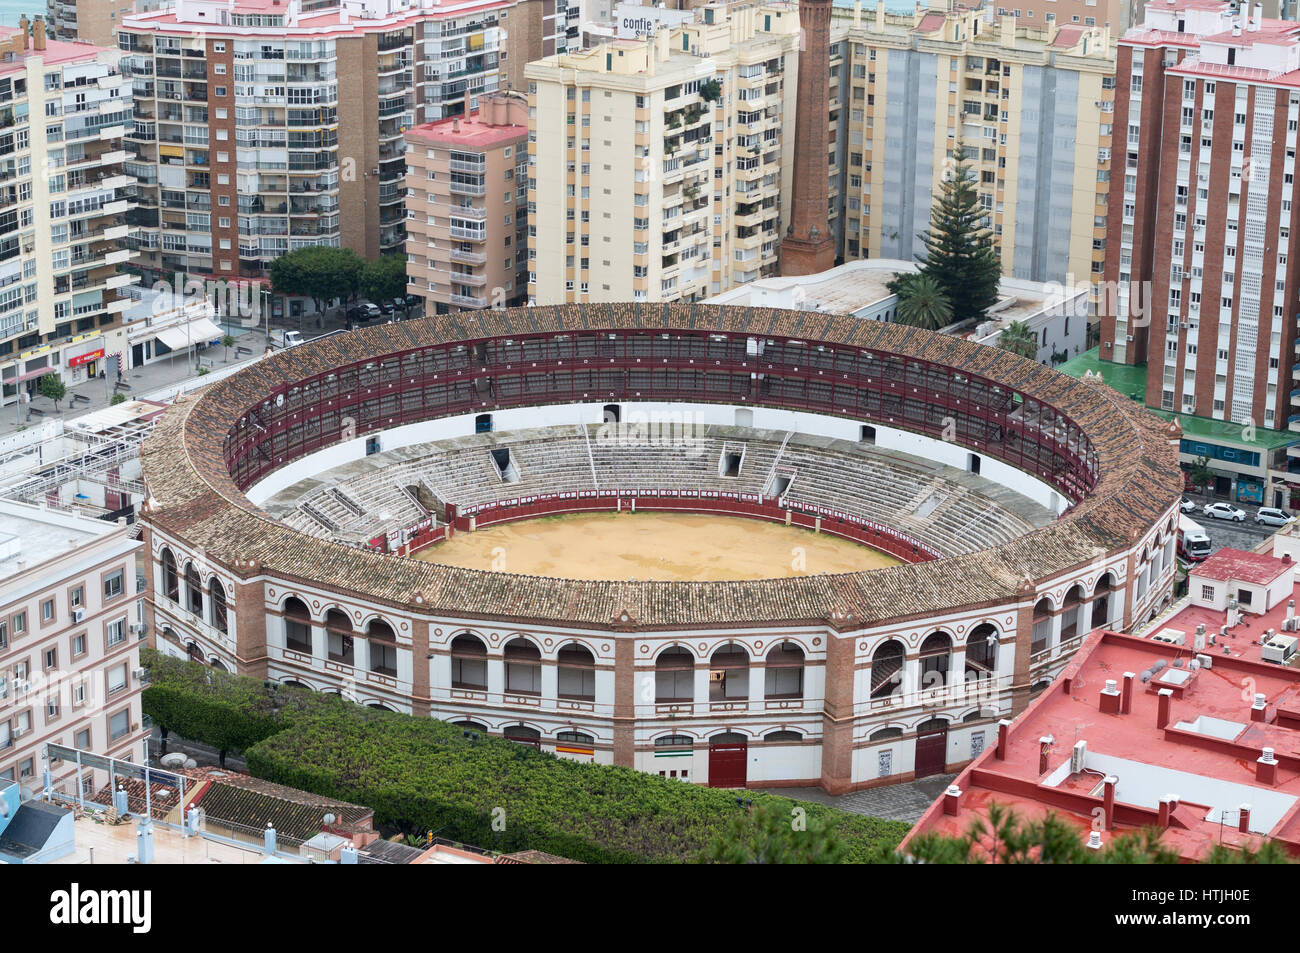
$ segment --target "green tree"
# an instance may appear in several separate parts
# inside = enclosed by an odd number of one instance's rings
[[[364,265],[359,278],[359,289],[362,296],[372,302],[390,301],[404,296],[407,284],[406,261],[404,254],[389,254]]]
[[[716,79],[711,78],[702,83],[699,90],[700,97],[703,101],[712,103],[718,101],[722,95],[722,87],[720,82]]]
[[[918,257],[924,273],[934,279],[952,307],[954,322],[983,318],[997,299],[1001,263],[990,232],[979,224],[987,213],[980,205],[974,174],[964,158],[963,145],[959,140],[953,152],[953,164],[944,179],[931,211],[931,227],[919,236],[926,253]]]
[[[834,833],[817,821],[809,819],[803,808],[796,806],[786,812],[772,804],[758,804],[743,810],[739,807],[724,831],[707,844],[699,859],[704,863],[750,864],[782,864],[843,863],[847,860],[845,847]]]
[[[223,349],[223,361],[228,360],[228,351],[230,347],[234,346],[235,340],[233,336],[227,333],[222,336],[221,342]]]
[[[1039,346],[1037,334],[1024,321],[1012,321],[1002,331],[998,339],[998,346],[1026,358],[1036,359]]]
[[[898,275],[888,286],[898,295],[897,312],[897,322],[934,331],[941,329],[952,323],[952,306],[936,280],[930,275],[922,273]]]
[[[41,377],[38,384],[38,394],[52,400],[57,412],[59,402],[67,396],[67,386],[57,373],[51,372]]]
[[[322,246],[309,246],[289,252],[273,261],[270,268],[272,287],[277,294],[311,298],[318,312],[323,311],[328,302],[336,299],[346,301],[356,297],[365,261],[352,250]]]
[[[110,399],[110,405],[116,405],[125,402],[127,398],[122,392],[115,392]]]
[[[1214,471],[1208,466],[1208,458],[1203,455],[1194,460],[1188,467],[1188,475],[1193,486],[1200,490],[1208,500],[1209,496],[1209,488],[1214,485],[1215,476]]]

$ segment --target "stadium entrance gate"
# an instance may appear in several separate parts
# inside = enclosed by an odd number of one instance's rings
[[[921,778],[943,773],[946,766],[946,756],[948,725],[946,721],[935,718],[927,721],[918,726],[915,754],[914,778]]]
[[[745,786],[747,779],[747,742],[744,736],[736,733],[725,733],[713,737],[710,741],[708,785],[712,787],[733,788],[740,788]]]

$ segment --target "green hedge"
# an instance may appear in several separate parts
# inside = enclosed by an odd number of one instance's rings
[[[244,752],[251,775],[374,808],[377,823],[411,831],[431,830],[449,839],[503,851],[536,849],[587,862],[680,862],[696,860],[710,842],[726,833],[728,822],[738,810],[735,792],[706,788],[625,768],[572,762],[494,737],[465,738],[462,729],[441,721],[373,710],[302,690],[278,689],[279,708],[273,712],[264,684],[148,653],[152,684],[145,694],[145,710],[161,725],[185,737]],[[899,842],[909,826],[765,793],[745,795],[788,814],[796,806],[805,810],[809,828],[830,828],[848,846],[847,859],[860,862]]]

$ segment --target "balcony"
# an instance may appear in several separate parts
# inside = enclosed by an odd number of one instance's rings
[[[485,287],[487,282],[486,275],[452,271],[441,269],[435,269],[434,273],[439,281],[473,287]]]
[[[449,226],[450,236],[455,239],[477,242],[486,242],[486,229],[480,230],[465,228],[457,226]]]
[[[448,187],[450,192],[455,194],[478,197],[486,195],[486,185],[481,183],[475,184],[453,181],[449,182]]]
[[[474,309],[481,309],[486,307],[488,302],[486,297],[476,297],[453,294],[448,297],[450,303],[459,307]]]
[[[450,251],[450,258],[452,262],[471,265],[482,265],[487,262],[487,258],[486,254],[477,253],[465,251],[458,249],[454,249]]]

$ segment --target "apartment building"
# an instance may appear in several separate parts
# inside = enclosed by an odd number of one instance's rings
[[[912,260],[925,249],[917,236],[928,228],[932,205],[959,140],[977,180],[980,201],[987,214],[981,223],[992,232],[1007,276],[1035,281],[1096,281],[1103,269],[1114,83],[1114,45],[1104,27],[1034,25],[1009,17],[990,21],[987,9],[893,15],[880,3],[873,14],[837,9],[830,35],[843,54],[832,62],[831,131],[840,154],[840,170],[832,169],[831,209],[842,260],[879,257]]]
[[[178,0],[166,9],[127,18],[118,34],[124,69],[132,74],[136,119],[128,138],[139,155],[132,167],[140,181],[131,242],[141,250],[140,266],[153,272],[256,278],[265,276],[270,262],[287,251],[310,245],[347,246],[368,259],[402,250],[405,234],[403,132],[417,123],[474,111],[479,96],[497,89],[500,78],[501,19],[512,6],[504,0],[473,0],[438,5],[407,0],[344,0],[336,6],[305,11],[295,0]]]
[[[514,306],[526,301],[528,274],[527,246],[528,100],[522,93],[500,92],[481,97],[479,110],[467,116],[418,125],[407,132],[407,272],[410,292],[424,298],[426,314],[497,305]]]
[[[123,138],[131,121],[130,84],[118,71],[118,51],[81,44],[48,40],[40,17],[30,24],[23,17],[18,28],[0,28],[0,358],[1,404],[12,405],[33,393],[40,377],[55,371],[70,385],[126,367],[122,314],[131,302],[122,296],[122,288],[136,279],[118,272],[132,255],[124,246],[130,179],[123,171],[126,154]]]
[[[791,185],[792,164],[786,160],[786,145],[793,138],[799,34],[798,12],[793,4],[771,3],[731,9],[719,3],[697,9],[694,21],[634,39],[615,39],[590,50],[547,58],[528,65],[530,120],[529,242],[529,302],[536,303],[642,300],[699,300],[776,270],[786,216],[781,202]]]
[[[65,785],[76,772],[76,764],[42,762],[44,745],[52,742],[144,764],[149,729],[141,713],[142,673],[139,656],[143,612],[135,560],[141,545],[125,522],[111,523],[57,510],[0,500],[0,782],[12,781],[39,792],[48,767],[52,786],[70,795]]]
[[[46,20],[53,38],[69,42],[78,41],[104,47],[116,47],[116,32],[124,18],[137,10],[137,0],[46,0]],[[157,7],[160,0],[139,0],[139,7]]]
[[[1059,26],[1075,25],[1105,27],[1115,36],[1139,22],[1147,0],[997,0],[997,3],[986,3],[985,8],[993,8],[998,16],[1011,16],[1024,20],[1030,26],[1054,23]]]
[[[1291,251],[1299,224],[1293,205],[1295,164],[1300,120],[1300,23],[1262,18],[1258,8],[1235,13],[1229,4],[1210,0],[1162,0],[1148,4],[1145,24],[1126,33],[1119,43],[1115,124],[1126,140],[1124,173],[1111,181],[1110,218],[1119,225],[1107,250],[1106,278],[1116,286],[1102,313],[1101,359],[1123,365],[1146,365],[1147,406],[1262,430],[1300,430],[1300,410],[1295,409],[1296,327],[1300,279]]]

